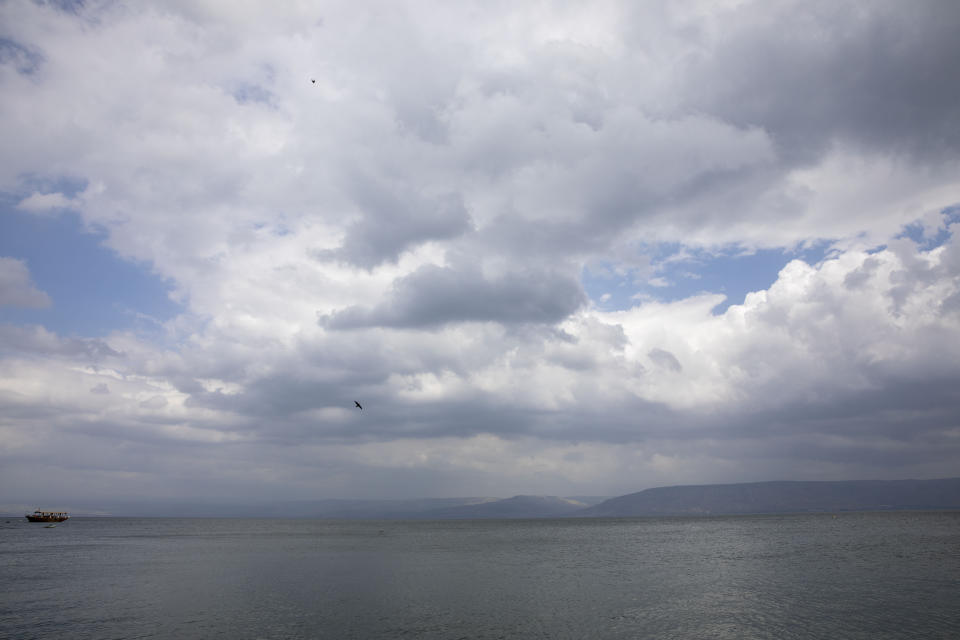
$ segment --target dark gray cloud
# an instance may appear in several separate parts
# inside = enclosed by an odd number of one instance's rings
[[[684,95],[693,108],[702,109],[740,126],[761,126],[771,134],[783,156],[803,163],[819,156],[836,138],[884,151],[904,152],[932,161],[960,154],[960,83],[953,81],[960,48],[956,34],[960,26],[960,4],[936,1],[912,3],[885,1],[862,3],[817,0],[747,4],[723,17],[713,37],[704,36],[704,56],[691,56],[680,77]]]
[[[342,377],[333,383],[284,373],[273,374],[244,383],[242,391],[226,394],[222,389],[194,391],[186,401],[188,407],[205,408],[229,412],[237,415],[261,418],[278,418],[316,409],[341,407],[348,409],[352,408],[354,399],[364,395],[363,390],[373,384],[384,382],[387,374],[375,371],[371,366],[371,372],[359,378]]]
[[[450,193],[435,197],[425,196],[403,185],[388,186],[372,179],[355,179],[353,183],[354,200],[360,211],[360,219],[346,227],[346,234],[340,249],[315,251],[316,258],[342,260],[369,270],[385,262],[396,262],[402,252],[426,241],[451,239],[471,229],[470,217],[459,195]]]
[[[321,324],[330,329],[339,330],[378,326],[398,328],[424,328],[459,322],[542,323],[556,324],[578,309],[587,299],[577,279],[560,273],[529,270],[513,271],[494,277],[487,277],[478,268],[464,267],[458,269],[428,265],[397,281],[386,299],[375,307],[352,306],[321,318]]]
[[[763,469],[765,460],[779,460],[777,467],[764,470],[778,477],[819,479],[810,469],[827,469],[854,477],[894,478],[912,474],[951,475],[950,462],[960,456],[960,445],[955,438],[956,416],[960,414],[960,400],[955,391],[955,377],[916,380],[897,376],[874,380],[874,386],[867,390],[826,390],[815,398],[781,404],[774,410],[740,413],[734,422],[711,425],[713,430],[723,429],[723,438],[712,440],[712,445],[733,461]],[[697,434],[709,438],[709,428]]]
[[[682,371],[682,366],[678,359],[670,352],[666,350],[658,348],[654,348],[648,352],[648,357],[658,365],[669,370],[676,372]]]
[[[877,268],[880,264],[878,260],[869,257],[862,265],[846,275],[844,280],[844,284],[847,288],[854,289],[858,288],[870,279]]]

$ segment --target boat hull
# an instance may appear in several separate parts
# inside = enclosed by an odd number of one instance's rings
[[[42,514],[28,514],[25,516],[29,522],[50,523],[54,523],[66,521],[69,517],[69,515],[62,513],[46,513]]]

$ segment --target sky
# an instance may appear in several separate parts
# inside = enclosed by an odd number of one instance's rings
[[[1,1],[0,13],[0,504],[12,508],[135,501],[264,502],[308,499],[544,495],[621,495],[654,486],[751,481],[930,478],[960,475],[960,43],[960,3],[945,1],[428,2]]]

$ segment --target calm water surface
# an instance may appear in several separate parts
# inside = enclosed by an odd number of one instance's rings
[[[498,521],[371,521],[75,518],[51,530],[16,518],[0,518],[0,638],[453,638],[960,638],[960,512],[897,512],[884,513],[733,517]]]

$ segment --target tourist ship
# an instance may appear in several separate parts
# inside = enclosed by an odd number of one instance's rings
[[[37,510],[32,514],[27,514],[25,517],[31,522],[62,522],[70,518],[66,512],[58,512]]]

